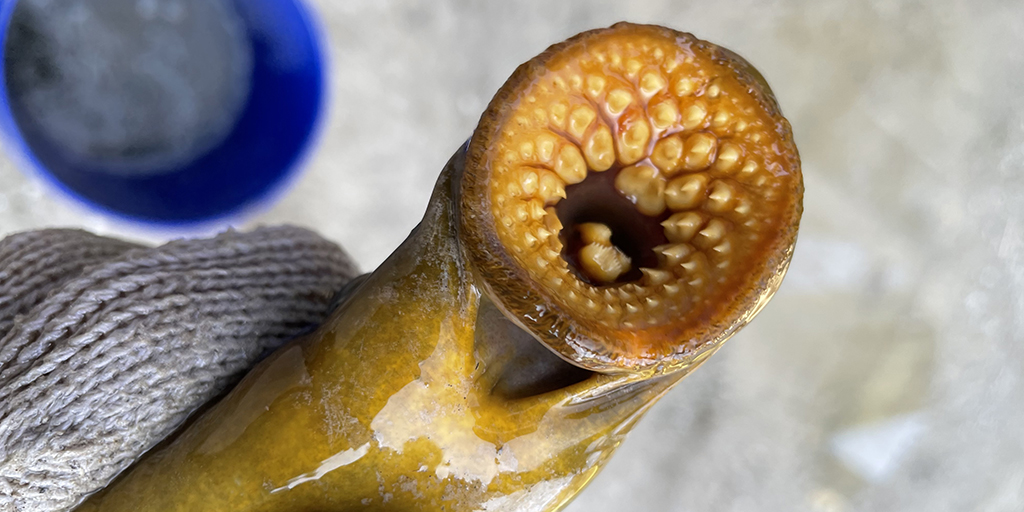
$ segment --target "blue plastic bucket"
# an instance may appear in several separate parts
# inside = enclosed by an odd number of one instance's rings
[[[247,98],[234,125],[220,143],[192,159],[164,168],[133,172],[123,166],[113,173],[103,163],[73,156],[57,141],[16,118],[6,80],[0,80],[0,123],[9,153],[30,172],[36,173],[70,196],[100,210],[119,217],[163,225],[188,225],[234,215],[262,202],[281,189],[299,165],[316,132],[323,101],[324,66],[318,28],[310,10],[298,0],[232,0],[251,47],[251,81]],[[6,43],[16,2],[12,0],[0,0],[0,40]],[[0,63],[0,76],[6,77],[5,63]]]

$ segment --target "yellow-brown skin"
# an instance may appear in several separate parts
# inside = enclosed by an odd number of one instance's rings
[[[316,333],[290,344],[259,365],[241,384],[169,445],[150,456],[78,510],[88,511],[320,511],[359,509],[382,510],[558,510],[593,478],[630,428],[660,396],[713,353],[725,338],[753,316],[779,284],[795,240],[801,190],[795,148],[784,147],[791,164],[780,188],[783,207],[768,206],[764,219],[777,215],[777,236],[744,249],[746,280],[728,279],[714,306],[729,318],[685,329],[699,331],[727,327],[702,340],[679,339],[661,367],[638,361],[627,342],[601,353],[627,356],[600,359],[562,342],[569,332],[575,342],[602,318],[564,306],[564,297],[550,300],[551,289],[536,283],[505,249],[517,241],[493,233],[503,211],[490,209],[492,168],[487,158],[491,138],[508,133],[507,92],[538,79],[528,63],[513,76],[486,113],[468,148],[460,149],[441,175],[422,223],[402,246],[349,297]],[[539,59],[573,59],[579,42],[657,37],[689,37],[663,29],[621,24],[606,30],[589,32],[551,49]],[[765,86],[744,71],[767,119],[782,120]],[[587,226],[588,241],[607,244],[606,230]],[[588,341],[591,347],[610,343],[605,337]],[[524,301],[536,299],[533,311],[524,311]],[[590,371],[574,369],[552,353]],[[652,326],[672,324],[660,316]],[[604,287],[623,286],[607,278]],[[677,321],[694,321],[682,314]]]

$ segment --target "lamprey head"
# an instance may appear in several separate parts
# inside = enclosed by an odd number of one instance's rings
[[[470,142],[460,192],[460,228],[464,246],[477,274],[507,315],[569,362],[593,371],[660,373],[672,371],[731,336],[760,310],[778,287],[790,260],[800,218],[803,189],[800,162],[789,125],[762,76],[736,54],[687,34],[660,27],[620,23],[609,28],[586,32],[553,47],[518,68],[492,100]]]

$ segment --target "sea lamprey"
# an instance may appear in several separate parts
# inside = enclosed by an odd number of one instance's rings
[[[763,307],[782,281],[796,238],[803,191],[799,160],[789,127],[762,76],[735,54],[692,36],[661,27],[621,24],[585,33],[554,46],[518,68],[490,103],[470,141],[457,151],[440,176],[423,221],[395,253],[348,295],[321,329],[277,351],[171,443],[152,454],[80,509],[90,511],[551,510],[562,507],[593,478],[633,425],[659,397],[712,354]]]

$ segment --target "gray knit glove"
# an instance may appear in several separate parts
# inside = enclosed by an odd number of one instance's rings
[[[276,226],[247,233],[227,232],[212,239],[175,241],[161,247],[149,248],[76,230],[45,230],[17,234],[0,241],[0,511],[67,511],[88,494],[99,489],[177,427],[197,408],[226,390],[265,353],[321,323],[329,312],[332,296],[358,273],[345,251],[308,230]]]

